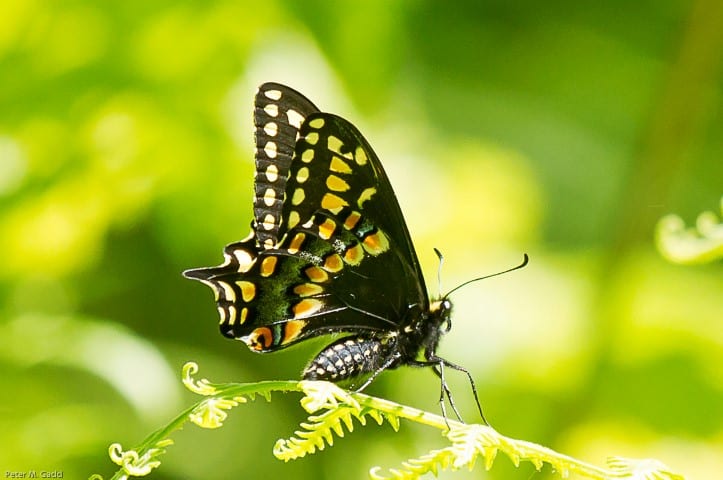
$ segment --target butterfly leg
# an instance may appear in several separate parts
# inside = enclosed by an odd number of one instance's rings
[[[354,391],[358,393],[361,392],[375,380],[379,374],[380,374],[385,370],[393,366],[398,362],[402,355],[397,352],[394,354],[389,356],[385,362],[375,370],[371,374],[360,387]]]
[[[440,379],[441,388],[440,395],[440,404],[446,419],[446,412],[444,406],[444,396],[446,396],[457,418],[463,423],[464,423],[454,401],[451,391],[449,388],[444,376],[444,368],[445,364],[441,361],[438,366],[432,369]]]
[[[431,366],[435,374],[440,378],[442,391],[440,401],[442,408],[443,414],[447,414],[442,400],[444,395],[446,395],[456,415],[461,421],[461,417],[453,400],[451,392],[444,378],[444,367],[448,367],[458,371],[464,372],[467,376],[470,383],[479,413],[484,424],[490,426],[483,412],[479,399],[475,382],[470,372],[462,366],[455,364],[433,354],[429,354],[426,361],[417,361],[410,365],[422,367]]]
[[[443,372],[440,370],[439,366],[436,365],[431,368],[440,379],[441,383],[440,388],[439,404],[446,424],[448,428],[450,428],[447,419],[447,414],[445,401],[445,381],[443,376]],[[459,419],[459,416],[456,412],[456,409],[454,409],[456,413]],[[449,403],[452,404],[452,402]]]
[[[445,402],[445,396],[449,401],[450,405],[459,421],[464,423],[454,401],[452,394],[445,379],[444,372],[445,361],[440,358],[436,358],[429,361],[416,361],[410,364],[411,366],[422,367],[431,367],[433,371],[440,379],[440,392],[439,403],[446,423],[447,420],[447,414]]]
[[[436,356],[437,355],[431,355],[429,361],[438,361],[440,366],[443,365],[458,371],[464,372],[467,376],[470,383],[477,407],[480,415],[485,425],[490,426],[483,412],[479,399],[477,390],[476,385],[472,376],[470,372],[462,366],[458,365]],[[450,403],[453,403],[450,396]],[[445,382],[442,380],[443,384]]]

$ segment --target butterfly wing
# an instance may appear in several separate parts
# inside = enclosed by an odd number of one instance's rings
[[[291,163],[276,168],[288,171],[280,209],[274,210],[276,229],[265,229],[282,236],[272,245],[268,242],[269,236],[261,243],[259,224],[248,239],[226,246],[224,264],[217,267],[189,270],[185,276],[203,281],[214,290],[221,318],[221,330],[224,335],[242,340],[253,350],[261,352],[274,351],[312,336],[337,331],[380,331],[397,329],[413,312],[426,311],[429,303],[417,258],[395,195],[378,158],[358,130],[346,120],[328,113],[310,113],[301,124]]]
[[[316,113],[310,115],[302,126],[287,184],[287,191],[292,201],[283,203],[282,214],[290,228],[298,224],[310,208],[319,209],[336,216],[361,214],[372,226],[381,230],[395,242],[395,251],[402,255],[410,270],[411,280],[421,296],[426,296],[426,290],[416,253],[400,207],[388,178],[376,154],[358,129],[345,119],[331,113]]]
[[[270,248],[277,243],[283,233],[281,208],[285,200],[286,182],[292,161],[300,127],[308,115],[319,111],[316,106],[299,92],[280,84],[269,82],[260,86],[255,98],[254,116],[255,132],[255,159],[256,169],[255,176],[254,219],[253,226],[259,246]]]

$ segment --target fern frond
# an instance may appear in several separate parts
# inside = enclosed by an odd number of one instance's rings
[[[691,264],[710,263],[723,257],[723,224],[714,212],[706,211],[698,216],[695,227],[687,228],[684,221],[676,215],[667,215],[660,220],[656,228],[656,241],[658,249],[665,258],[674,263]],[[723,217],[723,198],[720,200],[720,213]]]
[[[529,461],[539,472],[546,463],[562,478],[568,478],[573,474],[588,478],[602,480],[620,479],[629,480],[684,480],[683,476],[672,472],[669,467],[656,460],[650,459],[637,460],[614,457],[608,461],[608,468],[597,467],[536,444],[503,436],[490,427],[481,425],[467,425],[450,421],[450,430],[444,434],[453,444],[448,447],[432,451],[418,458],[403,462],[401,469],[390,468],[384,475],[380,466],[370,470],[370,478],[377,480],[399,479],[414,480],[427,473],[432,473],[436,476],[440,470],[457,470],[465,467],[471,470],[478,458],[483,457],[486,471],[491,469],[498,451],[505,453],[517,467],[523,461]]]
[[[366,425],[366,417],[370,417],[380,425],[387,420],[395,431],[399,429],[399,419],[392,413],[380,411],[374,408],[362,407],[352,396],[335,385],[327,382],[308,382],[299,382],[307,395],[301,402],[305,409],[312,413],[321,409],[327,410],[321,415],[311,415],[308,419],[310,423],[303,423],[299,425],[305,430],[298,430],[293,437],[286,439],[281,439],[276,442],[273,452],[277,458],[286,461],[293,460],[324,449],[326,445],[333,446],[334,435],[343,438],[346,431],[353,432],[355,418],[362,426]]]
[[[140,477],[148,475],[162,463],[157,458],[165,453],[165,448],[174,442],[168,437],[174,432],[180,429],[189,421],[203,428],[220,428],[227,417],[227,410],[260,396],[270,401],[272,392],[300,391],[299,382],[293,381],[275,381],[244,384],[233,383],[223,384],[212,383],[206,379],[194,379],[193,377],[198,371],[198,366],[192,362],[187,362],[182,369],[182,382],[190,391],[206,397],[183,411],[162,428],[151,434],[137,446],[125,451],[118,442],[109,447],[109,454],[112,461],[121,467],[111,478],[111,480],[126,480],[132,477]],[[102,480],[102,476],[94,474],[89,477],[95,480]]]
[[[381,475],[381,467],[375,467],[370,470],[369,474],[371,479],[376,480],[385,480],[391,478],[402,480],[414,480],[430,472],[436,477],[440,471],[451,469],[455,457],[455,453],[453,447],[447,447],[442,449],[433,450],[428,453],[417,458],[410,459],[402,463],[402,469],[389,469],[388,472],[392,477],[386,477]]]
[[[607,462],[609,469],[619,475],[615,478],[628,478],[632,480],[684,480],[683,476],[672,472],[667,466],[658,460],[650,459],[639,460],[620,457],[610,457]]]
[[[167,425],[150,435],[137,447],[124,451],[119,443],[111,445],[109,451],[112,461],[121,467],[112,478],[118,480],[146,476],[161,465],[159,458],[172,443],[170,435],[189,421],[203,428],[221,428],[231,409],[258,396],[270,400],[272,392],[298,391],[305,393],[300,403],[310,415],[291,438],[278,440],[273,450],[275,456],[285,461],[296,459],[333,445],[335,436],[341,438],[354,430],[355,421],[364,426],[370,418],[380,425],[387,421],[395,432],[400,428],[400,420],[404,419],[439,429],[451,444],[402,463],[401,467],[388,469],[385,474],[378,466],[370,471],[370,476],[375,479],[392,478],[410,480],[430,472],[436,475],[441,470],[472,469],[481,457],[487,470],[492,467],[498,452],[505,453],[516,466],[523,461],[531,462],[539,471],[546,463],[564,479],[574,474],[597,480],[623,479],[632,480],[683,480],[682,476],[674,473],[662,463],[655,460],[636,460],[614,457],[608,462],[607,468],[593,466],[536,444],[503,436],[489,426],[462,424],[431,413],[360,393],[350,393],[331,383],[315,381],[271,381],[248,384],[214,384],[205,379],[196,380],[192,376],[199,371],[195,364],[189,363],[183,368],[183,382],[191,391],[204,396],[202,400],[182,412]],[[102,480],[101,475],[90,476],[94,480]]]

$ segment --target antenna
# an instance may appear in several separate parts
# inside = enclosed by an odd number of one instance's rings
[[[451,290],[441,298],[445,299],[454,292],[459,289],[471,283],[481,280],[493,277],[514,271],[520,269],[524,267],[528,264],[529,258],[525,252],[522,263],[512,268],[503,271],[469,280],[457,286]],[[441,265],[441,255],[435,248],[435,251],[440,258],[440,267]]]
[[[439,261],[437,274],[438,288],[438,293],[441,294],[442,288],[441,273],[442,267],[444,260],[444,258],[441,252],[435,247],[433,247],[433,249],[438,258]]]

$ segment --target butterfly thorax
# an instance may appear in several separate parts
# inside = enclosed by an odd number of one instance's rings
[[[405,352],[408,362],[418,360],[422,354],[426,360],[435,355],[437,347],[442,336],[449,331],[451,324],[451,311],[452,307],[451,302],[447,299],[442,299],[431,303],[427,311],[415,317],[413,321],[402,329],[402,333],[400,341],[400,349]]]

